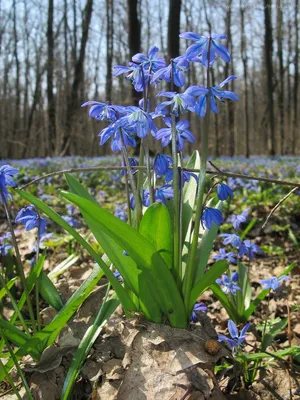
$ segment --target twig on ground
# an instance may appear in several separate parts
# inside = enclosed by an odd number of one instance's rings
[[[267,217],[263,225],[262,224],[262,229],[264,229],[268,222],[271,217],[275,212],[287,198],[297,190],[299,190],[299,187],[296,186],[285,196],[279,201],[271,211]]]

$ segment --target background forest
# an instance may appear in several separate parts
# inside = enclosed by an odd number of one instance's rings
[[[178,37],[179,32],[192,31],[202,34],[213,33],[225,33],[228,38],[227,46],[232,56],[232,62],[228,64],[217,63],[213,71],[213,85],[217,84],[231,74],[237,75],[239,79],[230,83],[228,88],[239,94],[240,102],[227,102],[214,117],[209,144],[211,155],[218,155],[300,154],[299,93],[299,0],[248,0],[27,0],[0,0],[0,137],[0,158],[22,158],[61,155],[82,155],[91,156],[107,154],[111,151],[108,145],[100,148],[97,135],[103,127],[101,122],[92,122],[80,105],[87,100],[109,101],[125,105],[136,104],[139,99],[132,91],[131,84],[123,78],[112,78],[112,66],[116,64],[126,65],[133,55],[140,51],[147,52],[150,46],[157,45],[167,60],[183,53],[188,43]],[[189,73],[187,85],[204,83],[204,69],[196,65]],[[201,145],[199,131],[202,122],[189,116],[196,142],[186,149],[187,154]],[[153,152],[159,149],[160,143],[152,140],[150,147]]]

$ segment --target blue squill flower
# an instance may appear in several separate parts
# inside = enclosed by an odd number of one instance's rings
[[[148,81],[149,81],[149,77],[147,72],[143,70],[143,66],[130,62],[128,67],[126,66],[119,65],[115,65],[113,68],[113,74],[114,76],[118,76],[122,74],[127,74],[126,79],[130,80],[134,86],[135,90],[138,92],[142,92],[146,86]]]
[[[207,229],[211,229],[211,228],[214,222],[217,226],[219,226],[223,223],[223,219],[221,211],[217,209],[209,207],[205,207],[205,208],[202,215],[202,223]]]
[[[236,284],[238,283],[238,279],[239,277],[237,272],[235,272],[231,275],[230,279],[227,275],[223,274],[222,277],[222,279],[217,279],[216,282],[218,284],[221,286],[223,292],[227,294],[231,294],[235,295],[237,290],[243,290]]]
[[[195,140],[192,132],[188,129],[190,125],[189,121],[185,120],[182,120],[176,123],[176,135],[177,151],[182,151],[184,147],[184,141],[186,140],[191,143],[195,143]],[[162,147],[166,147],[171,141],[172,137],[171,118],[164,118],[164,121],[168,128],[162,128],[154,135],[155,139],[162,141]]]
[[[155,73],[153,75],[150,82],[156,84],[159,80],[163,80],[167,82],[172,82],[172,74],[175,86],[180,87],[185,84],[185,79],[184,74],[188,73],[189,67],[189,62],[185,56],[180,56],[173,59],[171,63],[166,67],[160,69]],[[172,71],[173,68],[173,73]]]
[[[165,175],[168,171],[170,166],[172,166],[172,157],[168,156],[170,155],[162,154],[157,154],[154,161],[154,170],[157,176],[157,177],[161,177]]]
[[[214,62],[217,55],[221,58],[226,62],[230,62],[230,56],[229,52],[226,47],[222,45],[217,43],[217,40],[227,39],[227,36],[222,34],[215,34],[210,37],[202,36],[196,33],[190,32],[185,32],[179,35],[182,38],[189,40],[196,41],[186,51],[185,55],[189,60],[195,57],[199,58],[201,63],[207,68],[208,66],[208,59],[209,57],[209,65],[212,66]],[[208,52],[209,42],[210,40],[210,54],[208,58]]]
[[[219,250],[219,254],[214,255],[213,258],[215,260],[227,260],[233,263],[234,264],[236,264],[236,258],[235,260],[236,254],[233,252],[228,252],[228,254],[224,248],[220,248]]]
[[[290,277],[286,275],[282,275],[282,276],[278,278],[276,277],[272,277],[268,279],[261,280],[259,284],[264,285],[264,289],[272,289],[273,291],[277,291],[280,287],[281,282],[287,281],[290,280]]]
[[[127,214],[125,210],[125,208],[120,205],[116,205],[114,215],[118,218],[126,222],[127,220]]]
[[[157,129],[154,123],[150,114],[144,111],[138,107],[133,106],[127,107],[128,115],[122,118],[118,121],[120,126],[128,128],[135,132],[140,138],[144,138],[150,131],[154,137],[156,135]]]
[[[10,198],[11,200],[11,195],[9,194],[7,190],[7,186],[9,186],[13,187],[16,185],[13,176],[19,173],[18,169],[14,168],[7,164],[0,166],[0,202],[2,202],[4,197],[4,201],[6,201]]]
[[[179,177],[179,181],[181,188],[183,188],[185,183],[190,181],[191,178],[194,178],[198,183],[198,178],[196,174],[193,173],[188,171],[180,170],[179,172],[178,170]],[[174,181],[173,180],[173,169],[169,169],[166,174],[165,178],[166,182]],[[182,178],[182,183],[181,180],[181,176]]]
[[[131,167],[138,166],[139,164],[137,160],[131,157],[129,157],[128,160],[129,164]],[[121,175],[124,176],[125,174],[126,168],[121,170]],[[134,168],[131,168],[133,174],[134,173],[138,170]],[[122,161],[122,166],[124,166],[124,164]]]
[[[209,90],[201,86],[196,85],[188,88],[185,92],[181,93],[171,92],[161,92],[157,94],[157,97],[163,96],[169,98],[169,101],[165,101],[157,105],[156,112],[160,112],[167,107],[171,105],[171,112],[176,116],[178,116],[182,113],[189,111],[194,111],[196,102],[194,96],[200,96]]]
[[[221,234],[220,237],[224,237],[225,238],[223,242],[224,245],[228,245],[229,244],[233,246],[238,248],[241,244],[242,241],[241,240],[239,236],[235,234]]]
[[[157,56],[159,52],[159,48],[155,46],[151,46],[149,50],[147,56],[141,53],[138,53],[132,57],[132,61],[135,63],[139,64],[146,70],[150,72],[154,72],[154,73],[164,67],[165,67],[165,60],[162,58]]]
[[[12,246],[8,243],[0,243],[0,256],[4,256],[8,255],[8,250],[12,248]]]
[[[224,99],[230,99],[236,101],[238,100],[238,96],[234,92],[222,90],[220,90],[223,86],[232,80],[237,78],[235,75],[230,76],[218,85],[210,88],[209,90],[210,102],[210,108],[213,113],[218,114],[218,108],[216,103],[216,99],[220,100],[223,104]],[[207,103],[207,94],[202,94],[198,99],[195,106],[195,110],[198,116],[204,117],[206,113]]]
[[[257,253],[262,253],[262,250],[256,244],[252,243],[251,242],[250,240],[246,240],[240,245],[239,250],[239,257],[241,258],[246,255],[247,257],[248,255],[249,260],[252,260]]]
[[[219,342],[223,342],[223,341],[227,342],[231,349],[234,349],[241,346],[245,340],[246,338],[246,333],[251,325],[250,321],[241,331],[239,335],[239,333],[237,327],[233,321],[229,319],[228,324],[228,330],[230,334],[231,338],[231,339],[226,337],[225,335],[219,334],[218,336],[218,340]]]
[[[249,214],[248,208],[240,214],[239,215],[235,214],[230,217],[230,220],[232,224],[235,229],[239,229],[241,224],[245,222],[246,222],[247,218]]]
[[[219,183],[217,186],[217,193],[219,200],[221,200],[223,201],[228,199],[228,197],[234,197],[234,194],[230,187],[223,183]]]
[[[88,101],[81,105],[81,107],[84,107],[89,105],[93,106],[89,108],[89,116],[97,120],[104,120],[112,122],[114,122],[122,116],[126,115],[126,107],[115,105],[110,105],[109,103],[105,103],[94,101]]]
[[[208,309],[204,303],[200,303],[196,302],[193,308],[193,309],[190,320],[195,323],[198,319],[197,316],[197,312],[207,312],[208,310]]]
[[[129,146],[136,147],[136,141],[133,135],[134,131],[132,127],[122,126],[121,127],[120,120],[112,123],[107,127],[102,130],[98,135],[100,138],[100,145],[104,145],[111,136],[112,138],[111,148],[113,152],[121,151],[123,147],[123,141],[125,146]],[[123,139],[121,139],[121,134]]]
[[[41,237],[44,233],[46,228],[46,219],[40,216],[33,205],[30,205],[26,207],[21,209],[17,215],[15,219],[15,222],[20,224],[25,225],[25,231],[29,231],[35,228],[39,228],[39,233]]]
[[[72,216],[68,215],[63,215],[62,218],[63,219],[72,227],[75,228],[77,228],[81,227],[81,223],[77,219]]]

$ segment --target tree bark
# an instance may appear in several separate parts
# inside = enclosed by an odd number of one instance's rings
[[[53,0],[48,0],[48,10],[47,33],[47,90],[48,112],[48,142],[50,146],[48,150],[50,154],[54,154],[56,145],[56,118],[55,99],[53,91],[53,82],[54,60],[54,46],[53,25],[54,5]]]
[[[295,14],[294,18],[295,34],[295,47],[294,70],[294,79],[293,102],[293,120],[292,143],[292,153],[295,154],[297,153],[297,140],[298,118],[298,95],[299,95],[298,91],[299,83],[299,29],[298,18],[299,0],[295,0],[295,6],[294,10]]]
[[[174,58],[178,56],[179,54],[179,47],[180,20],[181,4],[181,0],[170,0],[169,3],[169,8],[168,31],[168,54],[170,58]]]
[[[280,147],[280,154],[285,154],[284,143],[284,139],[285,141],[284,134],[284,75],[283,52],[283,36],[282,29],[283,23],[282,0],[277,0],[276,6],[277,14],[277,53],[279,65],[279,72],[278,99],[279,117]]]
[[[106,100],[110,102],[112,101],[112,69],[113,55],[114,33],[114,20],[113,22],[114,14],[114,0],[106,0],[106,29],[107,27],[106,34],[106,60],[107,64],[106,83]]]

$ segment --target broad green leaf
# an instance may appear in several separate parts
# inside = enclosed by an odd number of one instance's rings
[[[240,322],[239,321],[237,313],[234,305],[230,302],[228,297],[222,290],[218,284],[214,283],[210,286],[210,288],[214,295],[215,295],[227,312],[229,317],[236,323]]]
[[[107,277],[110,281],[120,300],[123,306],[127,310],[135,310],[135,307],[130,298],[120,283],[115,277],[110,269],[106,265],[101,258],[89,244],[83,239],[79,233],[74,229],[62,218],[53,210],[40,200],[28,193],[24,191],[15,189],[18,194],[37,207],[68,232],[82,245],[101,267]]]
[[[50,280],[52,280],[56,278],[62,274],[72,266],[78,261],[80,257],[74,253],[71,254],[71,255],[60,263],[47,274],[49,275],[47,275]]]
[[[225,260],[219,260],[210,267],[210,268],[193,287],[191,292],[190,301],[190,309],[192,310],[193,307],[198,297],[208,288],[215,283],[216,279],[225,272],[228,268],[228,262]]]
[[[65,400],[69,399],[72,393],[72,389],[77,377],[81,370],[83,364],[92,346],[99,335],[103,327],[108,320],[119,304],[119,300],[115,298],[111,298],[103,304],[94,322],[88,329],[80,343],[76,352],[73,358],[72,362],[65,380],[61,396],[61,400]]]
[[[219,228],[214,222],[211,229],[205,229],[203,234],[200,240],[198,245],[196,262],[197,264],[196,277],[195,281],[197,281],[204,275],[213,246],[215,240],[218,232]],[[219,201],[215,207],[221,211],[223,207],[223,202]]]
[[[49,305],[53,307],[57,310],[60,310],[63,306],[63,302],[61,297],[59,293],[54,285],[47,275],[42,271],[41,275],[40,276],[39,287],[39,291],[41,296]]]
[[[17,350],[16,355],[17,359],[19,359],[35,350],[37,350],[40,356],[44,349],[54,343],[55,339],[68,321],[86,299],[103,275],[103,271],[97,263],[90,275],[74,293],[64,306],[51,322],[39,332],[32,337],[23,345]],[[5,364],[8,371],[15,365],[11,359]],[[4,377],[4,371],[0,369],[0,382]]]
[[[263,340],[261,346],[261,350],[264,351],[270,346],[275,337],[286,327],[288,322],[287,318],[284,318],[279,322],[272,326],[272,328],[264,335]]]
[[[293,346],[288,348],[274,352],[269,352],[269,354],[263,352],[255,353],[248,354],[244,353],[241,358],[248,361],[254,361],[262,359],[271,358],[281,358],[285,357],[289,355],[297,356],[297,354],[300,354],[300,346]]]
[[[270,289],[263,289],[258,295],[251,303],[247,310],[245,311],[244,316],[244,321],[248,321],[249,317],[251,316],[258,306],[263,299],[267,296],[270,291]],[[297,264],[296,262],[295,262],[291,264],[279,275],[280,278],[280,276],[289,274]]]
[[[124,255],[122,247],[108,236],[91,217],[80,208],[82,214],[89,227],[93,233],[96,239],[103,249],[109,258],[112,264],[117,268],[124,280],[124,288],[128,287],[140,299],[139,304],[147,319],[157,323],[161,322],[162,313],[159,306],[153,297],[151,291],[145,289],[147,285],[145,278],[141,276],[141,271],[131,257]],[[76,179],[69,175],[66,175],[67,181],[72,192],[79,195],[83,198],[90,200],[96,203],[87,191]]]
[[[7,289],[11,289],[11,288],[14,284],[19,278],[18,276],[17,276],[13,278],[8,282],[7,281],[6,286],[9,288]],[[0,300],[6,295],[6,291],[4,287],[2,289],[1,287],[0,294]]]
[[[164,204],[160,203],[155,203],[148,207],[141,221],[139,229],[139,233],[147,239],[154,247],[159,253],[166,263],[170,270],[172,267],[172,245],[173,241],[172,236],[172,226],[169,212],[167,208]]]
[[[25,344],[29,337],[27,334],[8,322],[4,320],[1,317],[0,322],[0,326],[8,340],[18,346],[21,346]]]
[[[93,219],[98,224],[100,228],[121,246],[132,258],[136,262],[140,269],[147,272],[147,276],[152,275],[153,282],[150,283],[153,290],[153,294],[169,320],[172,326],[184,328],[187,324],[187,320],[184,305],[175,281],[168,267],[163,259],[153,246],[140,234],[136,230],[98,206],[92,202],[70,193],[62,191],[62,195],[78,206]]]
[[[247,267],[242,263],[238,261],[238,275],[239,273],[238,285],[242,290],[237,291],[235,296],[237,308],[237,312],[242,321],[243,321],[243,316],[245,311],[249,306],[251,301],[252,293],[250,282],[249,283],[248,271]]]

